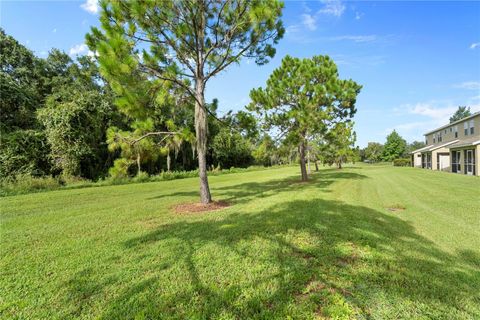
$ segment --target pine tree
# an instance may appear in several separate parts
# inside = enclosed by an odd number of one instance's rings
[[[240,62],[242,57],[254,58],[256,63],[265,64],[275,53],[274,46],[285,32],[280,19],[283,4],[276,0],[259,0],[215,1],[197,0],[174,1],[160,0],[158,1],[101,1],[101,31],[95,27],[87,37],[87,42],[91,48],[97,52],[102,72],[121,99],[118,103],[120,107],[142,120],[145,116],[141,106],[153,95],[155,100],[161,99],[167,95],[165,84],[182,89],[194,100],[195,116],[195,131],[200,180],[200,194],[202,203],[210,203],[211,197],[208,183],[206,158],[207,146],[207,110],[204,94],[208,81],[232,64]]]
[[[334,61],[327,56],[315,56],[310,59],[302,59],[286,56],[282,61],[282,65],[273,72],[267,81],[266,89],[260,88],[250,91],[251,104],[247,108],[260,114],[260,118],[264,119],[267,127],[275,127],[290,145],[294,145],[298,147],[302,180],[306,181],[308,177],[306,166],[306,155],[308,144],[308,140],[315,136],[323,135],[336,124],[352,117],[356,111],[355,104],[357,96],[362,87],[351,80],[343,80],[339,79],[338,71]]]

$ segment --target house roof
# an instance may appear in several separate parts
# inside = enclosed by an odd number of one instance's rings
[[[480,115],[480,111],[478,112],[476,112],[469,116],[451,123],[445,125],[430,131],[424,134],[425,135],[427,135],[435,132],[449,127],[470,119]]]
[[[412,154],[416,153],[421,152],[428,149],[432,147],[434,145],[428,145],[430,146],[425,146],[425,147],[418,149],[415,150],[410,152],[410,154]]]
[[[452,148],[458,148],[462,147],[479,145],[480,143],[480,138],[479,136],[475,136],[477,137],[474,137],[464,140],[458,142],[449,146],[450,150]]]
[[[447,142],[434,144],[418,149],[411,152],[411,154],[417,153],[420,152],[428,152],[436,150],[440,148],[448,146],[459,142],[458,138],[457,140],[455,140]],[[477,139],[478,141],[478,138]]]

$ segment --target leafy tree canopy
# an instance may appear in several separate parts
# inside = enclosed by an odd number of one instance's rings
[[[405,155],[407,145],[405,141],[395,130],[387,136],[386,142],[384,146],[382,158],[385,161],[392,161],[401,157]]]

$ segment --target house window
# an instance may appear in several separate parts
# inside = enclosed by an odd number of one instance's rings
[[[453,128],[451,126],[450,128],[450,132],[452,132]]]
[[[474,133],[474,121],[472,118],[470,121],[470,134],[473,135]]]
[[[473,150],[464,150],[464,164],[465,162],[464,170],[465,172],[463,173],[470,175],[475,175],[475,150],[471,149]]]
[[[445,128],[444,133],[447,134],[447,129],[446,130]]]
[[[425,144],[428,145],[428,138],[425,139]]]
[[[461,152],[459,151],[452,151],[452,172],[455,173],[461,173],[461,167],[460,158]]]
[[[454,128],[454,134],[455,138],[458,138],[458,128],[457,124]]]
[[[434,134],[433,139],[433,144],[435,144],[436,143],[436,139]]]
[[[464,122],[464,135],[467,136],[468,134],[468,121],[466,122]]]

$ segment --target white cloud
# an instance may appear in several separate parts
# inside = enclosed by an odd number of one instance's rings
[[[474,81],[469,81],[454,85],[455,88],[465,89],[470,90],[480,90],[480,82]]]
[[[303,25],[309,29],[310,31],[316,30],[316,18],[310,14],[306,13],[307,14],[302,14],[302,21]]]
[[[331,37],[330,40],[337,40],[339,41],[344,40],[351,41],[359,43],[366,42],[372,42],[377,40],[378,39],[377,35],[342,35],[344,36]]]
[[[448,119],[456,110],[458,106],[436,107],[429,103],[417,103],[417,104],[409,106],[409,113],[423,116],[440,121],[448,120]]]
[[[319,13],[336,16],[337,17],[341,17],[344,12],[346,8],[344,4],[343,4],[341,0],[322,0],[320,1],[326,5],[323,8],[319,10]]]
[[[54,33],[58,32],[57,31],[57,29],[55,28],[51,31]]]
[[[81,8],[88,12],[92,14],[94,14],[98,13],[99,9],[98,0],[86,0],[86,2],[80,5]]]
[[[95,53],[89,50],[88,46],[84,43],[73,46],[74,47],[70,48],[69,53],[70,56],[83,55],[94,56],[95,54]]]
[[[477,49],[475,48],[480,47],[480,42],[476,42],[478,43],[473,43],[470,45],[470,49]]]
[[[364,14],[360,12],[356,12],[355,14],[355,18],[356,20],[360,20],[363,16]]]

